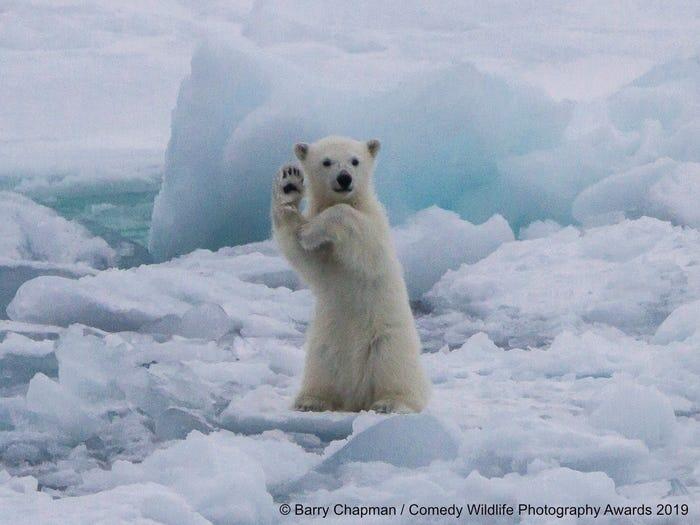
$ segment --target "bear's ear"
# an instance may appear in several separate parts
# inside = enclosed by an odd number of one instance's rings
[[[373,158],[376,157],[380,149],[380,144],[379,140],[375,139],[374,139],[367,141],[367,146],[370,154]]]
[[[308,153],[309,149],[309,145],[305,143],[297,143],[294,147],[294,152],[297,158],[302,161],[305,159]]]

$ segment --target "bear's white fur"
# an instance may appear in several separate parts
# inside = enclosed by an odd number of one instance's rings
[[[309,286],[316,297],[315,316],[307,334],[305,371],[302,388],[295,402],[295,409],[317,411],[331,410],[397,412],[420,411],[428,401],[429,387],[419,363],[420,343],[412,315],[402,271],[393,246],[386,214],[374,191],[372,179],[375,158],[379,149],[379,141],[362,142],[342,137],[328,137],[312,144],[297,144],[294,149],[304,171],[292,165],[282,167],[275,179],[271,211],[274,237],[283,253]],[[304,190],[304,175],[309,196],[306,214],[300,211],[299,206]],[[344,189],[338,176],[351,177],[351,184]]]

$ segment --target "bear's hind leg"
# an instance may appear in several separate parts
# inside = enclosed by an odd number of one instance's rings
[[[373,383],[373,400],[368,408],[377,412],[384,413],[396,412],[401,413],[420,412],[426,405],[429,395],[429,387],[419,362],[419,345],[409,337],[391,337],[387,336],[379,338],[372,343],[369,369],[373,371],[372,379]]]
[[[322,357],[326,353],[324,344],[317,345],[310,341],[306,358],[303,383],[294,403],[294,409],[302,411],[329,411],[341,409],[341,402],[335,386],[332,368]]]
[[[370,410],[380,413],[411,413],[416,412],[416,409],[406,404],[405,402],[398,398],[384,398],[374,402],[370,407]]]
[[[294,409],[299,411],[312,412],[316,412],[331,411],[335,408],[333,403],[329,399],[304,393],[302,392],[297,397],[294,403]]]

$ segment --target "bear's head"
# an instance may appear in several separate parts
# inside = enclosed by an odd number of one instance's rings
[[[322,209],[337,203],[352,203],[373,195],[372,176],[376,157],[380,148],[379,140],[359,141],[344,137],[330,136],[311,144],[299,143],[295,145],[294,151],[302,166],[305,173],[312,207]]]

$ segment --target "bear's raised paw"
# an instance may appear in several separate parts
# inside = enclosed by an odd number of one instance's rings
[[[300,168],[294,165],[289,164],[281,167],[278,171],[275,178],[273,191],[277,202],[283,205],[290,205],[298,204],[304,194],[304,179],[303,174]]]

